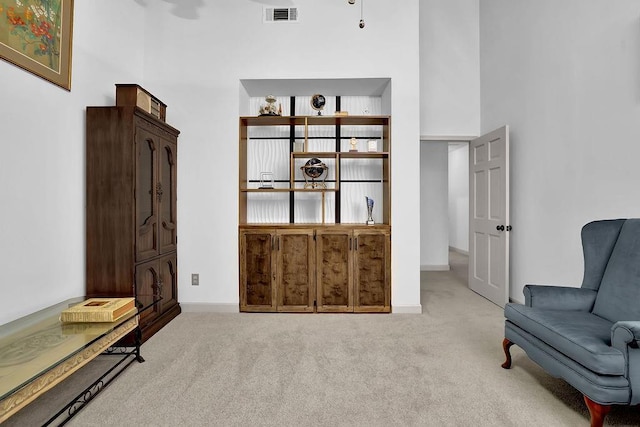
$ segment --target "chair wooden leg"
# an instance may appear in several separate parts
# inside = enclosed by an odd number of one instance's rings
[[[591,418],[591,427],[602,427],[605,417],[611,409],[611,405],[603,405],[595,402],[590,399],[585,395],[584,400],[588,408]]]
[[[503,343],[503,349],[505,353],[506,359],[506,361],[500,366],[505,369],[509,369],[511,366],[512,361],[510,353],[510,348],[514,343],[509,340],[506,338],[504,338]]]

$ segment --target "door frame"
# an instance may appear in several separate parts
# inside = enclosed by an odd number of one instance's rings
[[[420,143],[427,142],[425,143],[434,142],[461,143],[465,143],[468,149],[470,142],[479,137],[476,135],[450,135],[446,136],[440,135],[422,135],[420,138]],[[470,224],[470,218],[467,212],[467,221],[468,227]],[[469,166],[467,166],[467,171],[470,172]],[[468,236],[467,238],[468,245],[470,243]],[[448,270],[448,268],[445,269]]]
[[[420,135],[420,143],[427,142],[433,142],[466,143],[469,148],[470,146],[470,142],[482,136],[483,135],[446,135],[448,136],[440,135]],[[471,229],[471,215],[468,215],[467,221],[470,229]],[[468,245],[468,250],[471,244],[470,237],[467,237]],[[471,172],[471,167],[469,164],[468,169],[469,175]],[[509,282],[507,285],[509,292],[511,287]],[[471,194],[468,195],[471,197]],[[466,284],[469,286],[469,283]]]

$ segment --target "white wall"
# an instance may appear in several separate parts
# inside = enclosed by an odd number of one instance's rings
[[[0,60],[4,86],[0,111],[5,118],[0,172],[3,183],[0,196],[6,205],[1,212],[3,277],[0,304],[0,324],[84,291],[84,109],[86,105],[114,105],[114,83],[139,83],[168,104],[167,121],[182,131],[179,141],[179,267],[180,301],[187,302],[238,305],[237,212],[237,136],[241,79],[334,78],[391,77],[391,87],[382,94],[393,113],[392,222],[394,237],[392,247],[392,299],[395,311],[419,311],[419,243],[412,238],[419,223],[419,67],[418,0],[407,1],[402,8],[389,8],[387,2],[369,0],[365,9],[366,29],[358,29],[359,8],[343,3],[328,4],[307,0],[295,2],[301,13],[300,24],[262,25],[262,7],[265,2],[228,0],[205,4],[195,0],[181,3],[105,0],[75,4],[72,92],[67,92]],[[199,288],[189,286],[191,272],[201,273]],[[112,31],[114,21],[119,22],[118,31]]]
[[[2,205],[0,212],[0,263],[2,274],[0,285],[0,324],[61,301],[67,298],[84,294],[84,252],[85,244],[84,221],[84,110],[86,105],[114,105],[116,82],[137,82],[142,80],[142,45],[134,41],[144,39],[144,10],[133,2],[122,0],[75,2],[71,93],[0,59],[0,118],[2,153],[0,160],[0,198]],[[118,22],[118,30],[114,31],[113,22]]]
[[[554,283],[572,286],[580,286],[583,270],[580,229],[588,221],[605,218],[636,217],[640,211],[639,183],[640,131],[640,5],[637,0],[605,1],[557,0],[482,0],[480,4],[482,123],[483,133],[508,123],[511,133],[511,298],[522,301],[522,288],[525,283]]]
[[[479,135],[480,125],[480,66],[479,43],[479,0],[420,0],[420,135],[426,137]],[[449,219],[453,221],[460,218],[443,218],[447,209],[447,202],[442,202],[448,191],[446,179],[440,179],[442,186],[438,190],[431,184],[421,191],[421,265],[423,269],[431,269],[448,264],[449,228],[455,240],[465,231],[448,224]],[[421,173],[424,178],[433,173],[429,168],[436,167],[441,174],[448,160],[439,155],[442,164],[435,165],[434,160],[421,162]],[[441,209],[434,218],[434,205],[425,199],[428,194],[435,199]],[[427,218],[437,221],[430,223]],[[461,226],[468,228],[468,223]]]
[[[448,143],[444,141],[421,142],[420,211],[420,225],[421,235],[420,254],[421,270],[449,270],[449,258],[448,254],[449,246],[448,178]]]
[[[478,134],[479,108],[472,107],[480,92],[474,82],[482,81],[482,133],[508,123],[511,130],[512,298],[521,300],[524,282],[579,284],[583,273],[579,228],[591,219],[637,216],[640,144],[640,42],[639,7],[636,0],[563,0],[481,0],[466,1],[408,0],[398,9],[381,0],[366,0],[366,30],[358,30],[359,8],[340,2],[297,1],[303,22],[279,27],[260,24],[263,2],[226,0],[204,5],[198,0],[180,3],[104,0],[75,3],[72,92],[67,92],[1,60],[2,87],[1,118],[3,154],[0,158],[1,201],[0,225],[3,280],[0,284],[0,324],[84,291],[84,106],[114,104],[114,83],[139,82],[169,105],[168,121],[183,131],[179,144],[180,300],[237,304],[237,121],[241,78],[272,78],[391,77],[389,96],[393,115],[393,304],[413,308],[419,299],[420,246],[414,237],[419,220],[419,135]],[[480,14],[480,73],[474,71],[474,46],[478,47],[473,14]],[[190,272],[201,272],[201,287],[188,287]],[[177,16],[188,5],[195,5],[196,19]],[[113,31],[112,22],[120,22],[118,31]],[[458,93],[459,85],[471,87]]]
[[[468,253],[469,247],[469,148],[468,144],[464,143],[450,146],[448,160],[448,196],[449,216],[448,220],[449,226],[449,246],[462,252]]]
[[[238,153],[238,113],[247,106],[239,104],[241,79],[313,79],[383,77],[391,79],[390,100],[392,111],[392,303],[394,311],[420,311],[419,292],[419,241],[414,238],[419,222],[419,86],[418,0],[404,1],[400,9],[383,0],[368,0],[365,4],[366,29],[358,29],[360,8],[343,2],[295,1],[300,13],[300,22],[295,24],[262,24],[262,2],[253,1],[222,0],[215,2],[196,2],[196,19],[184,19],[171,13],[174,7],[164,2],[147,2],[149,17],[148,35],[152,31],[155,36],[147,38],[146,73],[147,88],[168,104],[167,121],[182,131],[179,139],[178,194],[179,250],[179,299],[187,307],[191,304],[224,304],[238,308],[238,200],[237,187]],[[190,273],[200,273],[200,287],[190,287]]]
[[[478,135],[480,127],[479,18],[479,0],[420,0],[420,128],[421,135]]]

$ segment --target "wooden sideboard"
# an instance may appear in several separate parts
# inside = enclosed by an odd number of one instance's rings
[[[261,116],[257,117],[240,117],[239,146],[240,161],[239,184],[240,311],[255,312],[391,312],[391,251],[390,116]],[[367,210],[368,199],[376,199],[372,219]],[[307,174],[306,169],[311,167],[313,174]]]

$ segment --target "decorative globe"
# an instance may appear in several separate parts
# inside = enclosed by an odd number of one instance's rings
[[[320,94],[316,94],[312,96],[311,101],[311,107],[316,110],[318,111],[318,115],[321,115],[321,112],[325,105],[326,101],[325,97]]]
[[[326,167],[319,158],[312,158],[307,161],[303,169],[305,174],[311,178],[316,179],[322,176],[324,172]],[[318,168],[313,166],[318,165]]]

